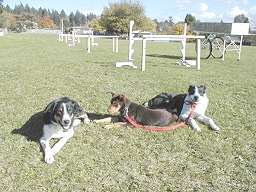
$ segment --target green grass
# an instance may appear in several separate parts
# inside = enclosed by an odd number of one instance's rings
[[[112,41],[103,40],[99,42],[99,46],[93,49],[91,54],[87,54],[84,42],[76,48],[69,48],[63,43],[57,43],[57,36],[45,35],[27,35],[12,34],[0,38],[0,119],[1,123],[0,140],[0,191],[132,191],[256,191],[256,120],[256,64],[255,59],[256,47],[243,47],[241,61],[237,61],[231,52],[227,56],[225,62],[215,59],[201,60],[201,71],[175,65],[179,54],[179,44],[156,43],[148,44],[145,72],[128,68],[114,68],[114,62],[127,59],[127,41],[120,41],[120,50],[118,54],[112,53]],[[54,164],[49,166],[42,161],[43,156],[37,143],[26,140],[23,136],[10,134],[12,130],[23,126],[32,115],[42,110],[55,97],[68,96],[78,101],[87,111],[105,113],[111,96],[105,93],[111,91],[125,94],[133,101],[141,103],[161,92],[185,93],[189,84],[205,84],[208,89],[208,95],[210,102],[207,114],[213,118],[221,128],[221,132],[217,134],[202,125],[202,133],[195,133],[188,129],[182,129],[171,132],[159,133],[152,133],[130,128],[105,129],[103,125],[90,124],[81,126],[77,131],[74,136],[56,156]],[[140,44],[136,44],[135,64],[139,64],[141,49]],[[191,57],[194,53],[194,48],[190,44],[188,50]]]

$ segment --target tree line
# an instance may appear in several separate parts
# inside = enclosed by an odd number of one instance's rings
[[[192,14],[187,14],[184,21],[174,23],[173,18],[170,16],[164,21],[153,20],[146,16],[145,13],[144,6],[138,1],[129,1],[123,0],[119,2],[111,3],[104,8],[100,16],[97,16],[92,13],[85,15],[78,11],[72,12],[67,15],[64,10],[58,11],[54,9],[50,10],[45,8],[38,8],[30,7],[27,3],[25,6],[21,3],[12,9],[9,5],[3,6],[2,5],[3,0],[0,0],[0,27],[6,27],[10,30],[22,31],[26,28],[59,28],[62,18],[66,29],[76,26],[86,26],[92,28],[95,32],[107,34],[124,34],[128,32],[128,24],[130,20],[135,20],[134,30],[148,31],[166,34],[183,34],[183,30],[184,22],[188,24],[188,33],[192,33],[192,27],[196,22],[200,22]],[[249,19],[243,15],[239,15],[234,18],[234,22],[249,22]]]
[[[0,27],[6,27],[10,30],[23,30],[22,28],[32,29],[35,28],[60,28],[62,18],[64,22],[64,27],[67,28],[73,26],[86,26],[92,20],[97,16],[92,13],[85,15],[79,11],[73,12],[67,14],[64,10],[58,11],[54,9],[50,10],[50,9],[43,8],[41,7],[37,9],[28,5],[28,4],[24,5],[21,3],[17,5],[12,9],[9,5],[3,6],[2,4],[3,0],[0,0],[0,6],[2,6],[2,12],[0,20]]]

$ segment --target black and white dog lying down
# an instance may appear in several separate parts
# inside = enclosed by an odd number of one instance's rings
[[[40,139],[40,143],[44,152],[44,161],[48,164],[52,164],[54,161],[54,155],[59,152],[68,140],[72,137],[74,133],[74,129],[79,126],[81,122],[89,123],[88,116],[76,101],[72,100],[67,97],[63,97],[58,99],[57,99],[48,104],[44,111],[44,116],[45,122],[43,128],[43,135]],[[60,140],[51,148],[49,143],[52,138],[57,138]]]
[[[156,109],[158,108],[165,109],[170,112],[173,113],[177,114],[180,119],[187,122],[192,128],[195,131],[201,131],[200,127],[198,125],[195,120],[196,120],[207,125],[212,129],[216,131],[219,131],[220,129],[214,122],[211,118],[205,115],[206,109],[207,109],[209,100],[206,94],[206,87],[203,85],[198,86],[190,85],[186,94],[179,94],[175,95],[175,94],[162,93],[149,100],[148,102],[144,103],[144,107],[145,106],[149,108]],[[192,112],[191,112],[193,104],[194,108]]]

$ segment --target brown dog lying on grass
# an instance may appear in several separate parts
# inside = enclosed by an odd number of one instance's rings
[[[111,102],[108,108],[108,112],[112,115],[117,114],[119,114],[119,123],[116,123],[118,118],[117,117],[114,121],[113,118],[109,119],[103,119],[95,122],[102,122],[106,123],[111,122],[115,122],[113,123],[115,124],[106,126],[106,128],[109,128],[123,125],[127,125],[127,118],[131,119],[138,124],[142,126],[149,126],[160,127],[158,128],[169,126],[178,120],[178,116],[170,113],[165,110],[157,109],[149,109],[143,106],[130,101],[125,95],[111,93],[112,95]]]

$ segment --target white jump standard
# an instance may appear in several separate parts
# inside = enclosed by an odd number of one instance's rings
[[[184,26],[184,35],[142,35],[142,37],[136,38],[132,29],[134,24],[134,21],[130,21],[129,26],[129,40],[128,57],[128,61],[124,62],[118,62],[116,63],[116,67],[129,66],[134,68],[138,68],[133,63],[132,54],[133,56],[134,51],[133,46],[135,41],[142,41],[142,49],[141,70],[145,72],[146,54],[146,47],[147,41],[163,41],[167,42],[174,41],[182,42],[181,55],[182,53],[181,64],[188,65],[189,65],[189,61],[185,61],[186,45],[186,40],[189,39],[196,39],[197,43],[197,54],[196,65],[198,70],[200,70],[200,59],[201,43],[201,39],[203,39],[206,37],[202,36],[186,35],[186,23]]]
[[[249,23],[232,23],[231,34],[230,34],[231,36],[226,36],[224,39],[223,54],[222,59],[224,62],[225,54],[225,53],[231,51],[235,51],[238,55],[237,61],[238,59],[239,61],[241,57],[242,43],[244,34],[245,35],[249,35],[249,27],[250,29]],[[236,42],[232,37],[233,36],[235,36],[239,37],[239,41]],[[238,43],[239,43],[239,45],[235,44]]]
[[[116,63],[116,67],[129,66],[133,68],[137,68],[138,67],[134,65],[133,62],[132,56],[134,52],[133,46],[135,41],[134,36],[133,29],[134,21],[132,21],[134,20],[130,21],[129,26],[129,41],[128,56],[128,61],[122,62],[118,62]]]

